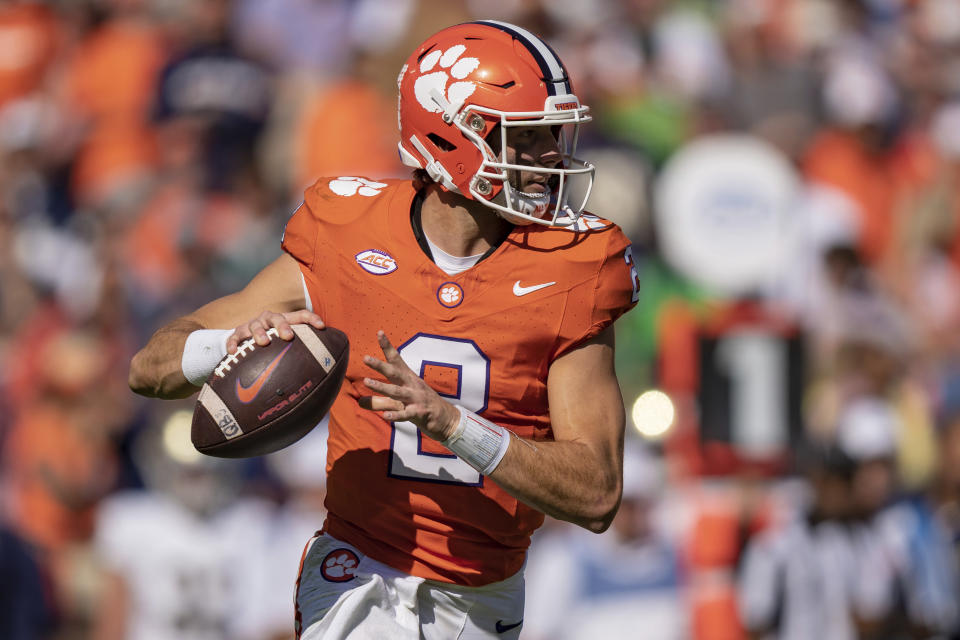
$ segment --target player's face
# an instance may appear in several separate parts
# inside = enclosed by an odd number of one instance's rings
[[[554,128],[543,126],[510,127],[507,132],[507,144],[506,159],[507,163],[524,166],[554,168],[561,164],[562,157]],[[553,189],[551,177],[546,174],[536,172],[514,171],[510,181],[517,190],[526,193],[544,193]]]
[[[538,171],[539,168],[558,168],[564,163],[558,140],[561,127],[539,126],[512,126],[506,128],[506,136],[499,127],[487,139],[495,155],[500,161],[513,167],[505,171],[514,197],[521,201],[514,204],[526,213],[540,217],[546,213],[559,192],[560,178],[558,174]],[[529,221],[503,214],[505,218],[516,224],[529,224]],[[502,193],[497,196],[503,204],[506,194]],[[530,172],[516,167],[531,167]],[[505,153],[500,152],[505,144]]]

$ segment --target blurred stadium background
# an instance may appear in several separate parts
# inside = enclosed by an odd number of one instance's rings
[[[396,154],[395,78],[405,56],[426,36],[447,25],[478,18],[507,19],[547,37],[568,66],[580,98],[594,109],[581,154],[599,166],[591,211],[619,222],[632,239],[641,279],[639,306],[618,324],[618,366],[628,413],[625,499],[614,528],[596,537],[551,521],[537,535],[529,562],[525,639],[628,638],[711,640],[959,638],[957,559],[960,546],[960,1],[938,0],[6,0],[0,3],[0,570],[0,638],[272,640],[292,637],[292,590],[300,548],[322,519],[324,428],[279,455],[232,464],[198,457],[186,436],[192,404],[142,400],[126,389],[127,362],[161,324],[237,287],[278,254],[280,234],[304,187],[318,176],[404,176]]]

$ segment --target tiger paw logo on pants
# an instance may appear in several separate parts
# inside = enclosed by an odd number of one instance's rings
[[[434,113],[442,111],[441,107],[431,96],[435,90],[451,104],[461,104],[476,90],[475,82],[463,80],[479,66],[479,59],[474,57],[461,57],[466,50],[465,45],[453,45],[445,51],[435,50],[430,52],[420,61],[419,68],[422,75],[416,79],[414,89],[417,100],[424,109]],[[447,86],[451,77],[461,81],[455,82]],[[433,71],[439,62],[440,70]]]
[[[379,195],[382,189],[388,185],[385,183],[372,181],[362,177],[346,176],[342,176],[330,181],[328,186],[332,192],[338,195],[347,197],[357,195],[369,197]]]
[[[359,560],[358,556],[351,549],[337,549],[327,554],[321,564],[321,574],[327,581],[334,582],[345,582],[353,579]]]

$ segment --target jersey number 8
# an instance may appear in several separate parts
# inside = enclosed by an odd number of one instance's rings
[[[484,355],[473,341],[426,334],[418,334],[397,349],[404,362],[422,378],[428,366],[452,369],[457,376],[456,394],[439,394],[470,411],[480,413],[487,408],[490,367],[490,360]],[[482,475],[455,455],[428,452],[423,449],[423,435],[412,422],[404,421],[392,424],[391,453],[389,472],[391,477],[431,482],[477,486],[482,486]]]

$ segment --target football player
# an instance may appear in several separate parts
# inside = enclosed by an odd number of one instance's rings
[[[130,386],[143,395],[173,398],[193,394],[220,359],[247,338],[267,345],[267,329],[276,328],[283,339],[293,339],[292,323],[329,324],[346,332],[352,343],[346,379],[329,416],[327,521],[304,552],[296,596],[298,635],[303,638],[517,638],[523,622],[523,567],[531,533],[550,515],[600,533],[616,514],[622,487],[623,403],[614,370],[613,322],[637,301],[637,278],[628,240],[614,224],[582,212],[593,180],[593,166],[574,158],[579,127],[591,117],[574,92],[564,65],[544,41],[519,26],[482,20],[446,28],[428,39],[410,57],[398,75],[400,155],[415,170],[413,180],[377,180],[345,176],[318,179],[286,226],[282,244],[285,253],[238,292],[215,301],[159,330],[131,363]]]
[[[217,459],[201,455],[189,443],[191,412],[180,407],[140,432],[134,442],[133,458],[145,482],[144,490],[126,490],[110,495],[98,507],[93,546],[101,572],[102,585],[91,637],[97,640],[141,640],[161,638],[184,640],[252,640],[273,637],[270,622],[276,618],[263,578],[277,554],[270,544],[275,511],[267,501],[240,495],[243,466],[241,461]]]

